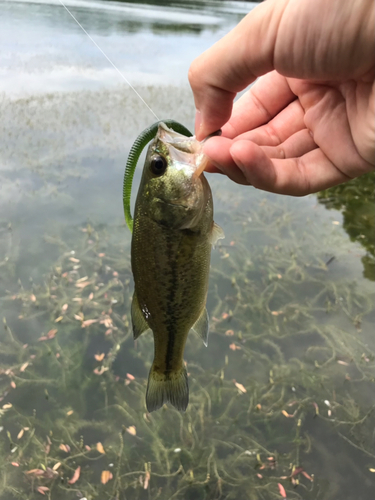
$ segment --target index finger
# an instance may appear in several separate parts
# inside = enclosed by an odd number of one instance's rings
[[[197,113],[196,131],[197,137],[201,139],[216,130],[220,129],[230,118],[234,99],[237,93],[243,90],[258,77],[273,70],[274,66],[273,62],[275,43],[279,24],[286,1],[275,1],[270,0],[259,5],[238,24],[231,32],[196,59],[192,64],[189,71],[189,80],[193,91]]]
[[[292,91],[286,78],[275,71],[273,71],[258,79],[250,89],[234,103],[230,119],[222,128],[223,135],[227,137],[232,138],[266,124],[297,98]]]

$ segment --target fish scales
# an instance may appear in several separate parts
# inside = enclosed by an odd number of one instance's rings
[[[154,338],[154,361],[150,372],[146,400],[148,410],[153,411],[169,401],[179,410],[185,410],[188,403],[188,388],[186,371],[183,360],[184,348],[189,331],[193,328],[206,340],[208,332],[207,313],[205,307],[207,295],[212,234],[215,230],[211,189],[203,174],[194,176],[200,157],[195,150],[197,141],[190,139],[192,152],[190,152],[186,137],[171,131],[165,125],[160,127],[157,135],[148,151],[136,202],[132,242],[132,265],[135,287],[132,308],[133,329],[135,338],[148,328],[152,330]],[[155,161],[160,162],[162,157],[165,169],[162,174],[154,166]],[[220,231],[216,229],[217,237],[222,237]]]
[[[206,222],[201,229],[172,230],[156,223],[148,217],[143,217],[136,214],[132,247],[132,263],[138,301],[141,309],[149,312],[149,316],[146,321],[154,333],[155,345],[155,360],[160,369],[176,369],[176,364],[181,365],[185,341],[190,329],[201,313],[206,301],[211,245],[206,236],[211,230],[212,222],[209,221],[209,213]],[[149,242],[145,249],[145,240]]]

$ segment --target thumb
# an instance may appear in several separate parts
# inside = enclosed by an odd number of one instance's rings
[[[196,59],[191,65],[188,76],[193,92],[197,111],[195,131],[198,139],[202,139],[211,133],[221,128],[230,118],[234,99],[237,93],[243,90],[259,76],[273,70],[273,58],[275,42],[279,23],[288,0],[268,0],[255,8],[229,33]]]

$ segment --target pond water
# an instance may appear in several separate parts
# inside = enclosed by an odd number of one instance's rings
[[[211,328],[208,348],[191,333],[184,353],[189,373],[190,405],[183,415],[168,406],[150,415],[146,412],[144,396],[153,353],[153,337],[144,335],[134,344],[128,320],[133,286],[130,265],[130,234],[123,221],[122,182],[127,153],[137,135],[156,119],[57,0],[28,2],[0,1],[0,309],[4,324],[0,332],[0,500],[49,498],[55,500],[231,499],[268,500],[282,498],[285,490],[288,500],[373,500],[375,488],[375,457],[374,216],[374,176],[370,175],[315,196],[298,199],[273,195],[237,185],[217,175],[209,176],[215,203],[215,220],[223,227],[226,237],[213,252],[208,301]],[[172,118],[193,129],[194,106],[186,75],[192,60],[232,28],[256,4],[224,1],[116,2],[68,0],[68,8],[159,117]],[[141,175],[137,169],[134,192]]]

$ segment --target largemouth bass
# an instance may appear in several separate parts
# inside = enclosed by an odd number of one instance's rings
[[[149,375],[146,397],[146,406],[150,413],[169,401],[177,410],[185,411],[189,400],[189,394],[187,374],[183,359],[185,344],[190,330],[194,330],[207,345],[209,325],[206,307],[211,247],[223,234],[221,228],[213,222],[213,204],[210,186],[203,174],[206,158],[202,152],[202,144],[193,137],[187,137],[168,128],[164,123],[160,123],[156,136],[149,146],[136,201],[131,251],[131,260],[135,286],[131,310],[134,338],[138,338],[144,331],[151,329],[154,337],[154,359]]]

